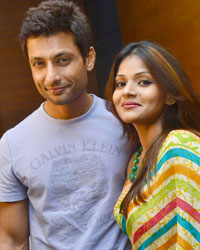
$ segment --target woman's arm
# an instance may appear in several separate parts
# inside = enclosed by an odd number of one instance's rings
[[[175,131],[168,136],[160,151],[156,167],[156,173],[153,171],[151,175],[150,188],[150,192],[147,184],[145,184],[144,191],[147,198],[146,203],[137,205],[133,201],[129,206],[129,212],[126,225],[127,233],[130,239],[133,239],[134,249],[140,248],[141,249],[155,247],[155,249],[168,249],[173,246],[173,249],[199,249],[200,243],[200,156],[200,138],[186,131]]]

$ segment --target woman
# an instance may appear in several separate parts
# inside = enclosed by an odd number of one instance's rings
[[[200,132],[200,101],[183,69],[175,57],[159,45],[148,41],[134,42],[125,47],[115,59],[106,89],[106,97],[110,104],[109,108],[121,121],[124,129],[124,133],[127,134],[130,142],[134,141],[137,152],[132,156],[128,168],[128,176],[122,192],[114,208],[114,214],[117,222],[130,239],[133,249],[163,249],[200,249]]]

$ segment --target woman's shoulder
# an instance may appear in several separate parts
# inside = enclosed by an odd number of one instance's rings
[[[176,144],[182,145],[182,144],[186,145],[190,145],[193,142],[200,143],[200,137],[193,133],[193,132],[186,130],[174,130],[170,132],[165,140],[165,143],[171,143],[169,142]]]
[[[174,130],[170,132],[163,143],[159,153],[159,158],[163,156],[166,152],[170,151],[173,152],[173,151],[177,153],[179,149],[182,150],[186,150],[194,153],[195,154],[199,154],[200,156],[200,137],[195,134],[194,133],[187,130]]]
[[[169,140],[173,138],[173,139],[176,138],[182,143],[184,142],[184,143],[192,140],[192,141],[196,140],[200,142],[200,137],[193,132],[186,130],[180,129],[178,130],[172,130],[168,135],[166,139],[167,140]]]
[[[160,173],[161,174],[170,168],[174,168],[176,166],[187,166],[187,168],[193,168],[197,169],[200,174],[200,137],[189,131],[185,130],[174,130],[169,133],[161,147],[161,148],[158,155],[156,167],[156,171]]]

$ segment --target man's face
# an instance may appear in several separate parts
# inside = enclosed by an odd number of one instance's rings
[[[81,95],[86,92],[87,82],[87,70],[90,70],[94,67],[88,66],[88,57],[84,62],[80,52],[77,46],[75,45],[73,36],[70,34],[61,32],[54,35],[48,37],[44,36],[32,37],[28,38],[27,41],[28,56],[31,69],[34,81],[37,88],[40,94],[50,103],[56,105],[62,105],[69,104],[76,100]]]

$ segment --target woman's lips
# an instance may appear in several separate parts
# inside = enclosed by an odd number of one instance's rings
[[[129,101],[125,102],[122,103],[122,107],[127,109],[134,108],[141,106],[141,104],[135,102]]]

